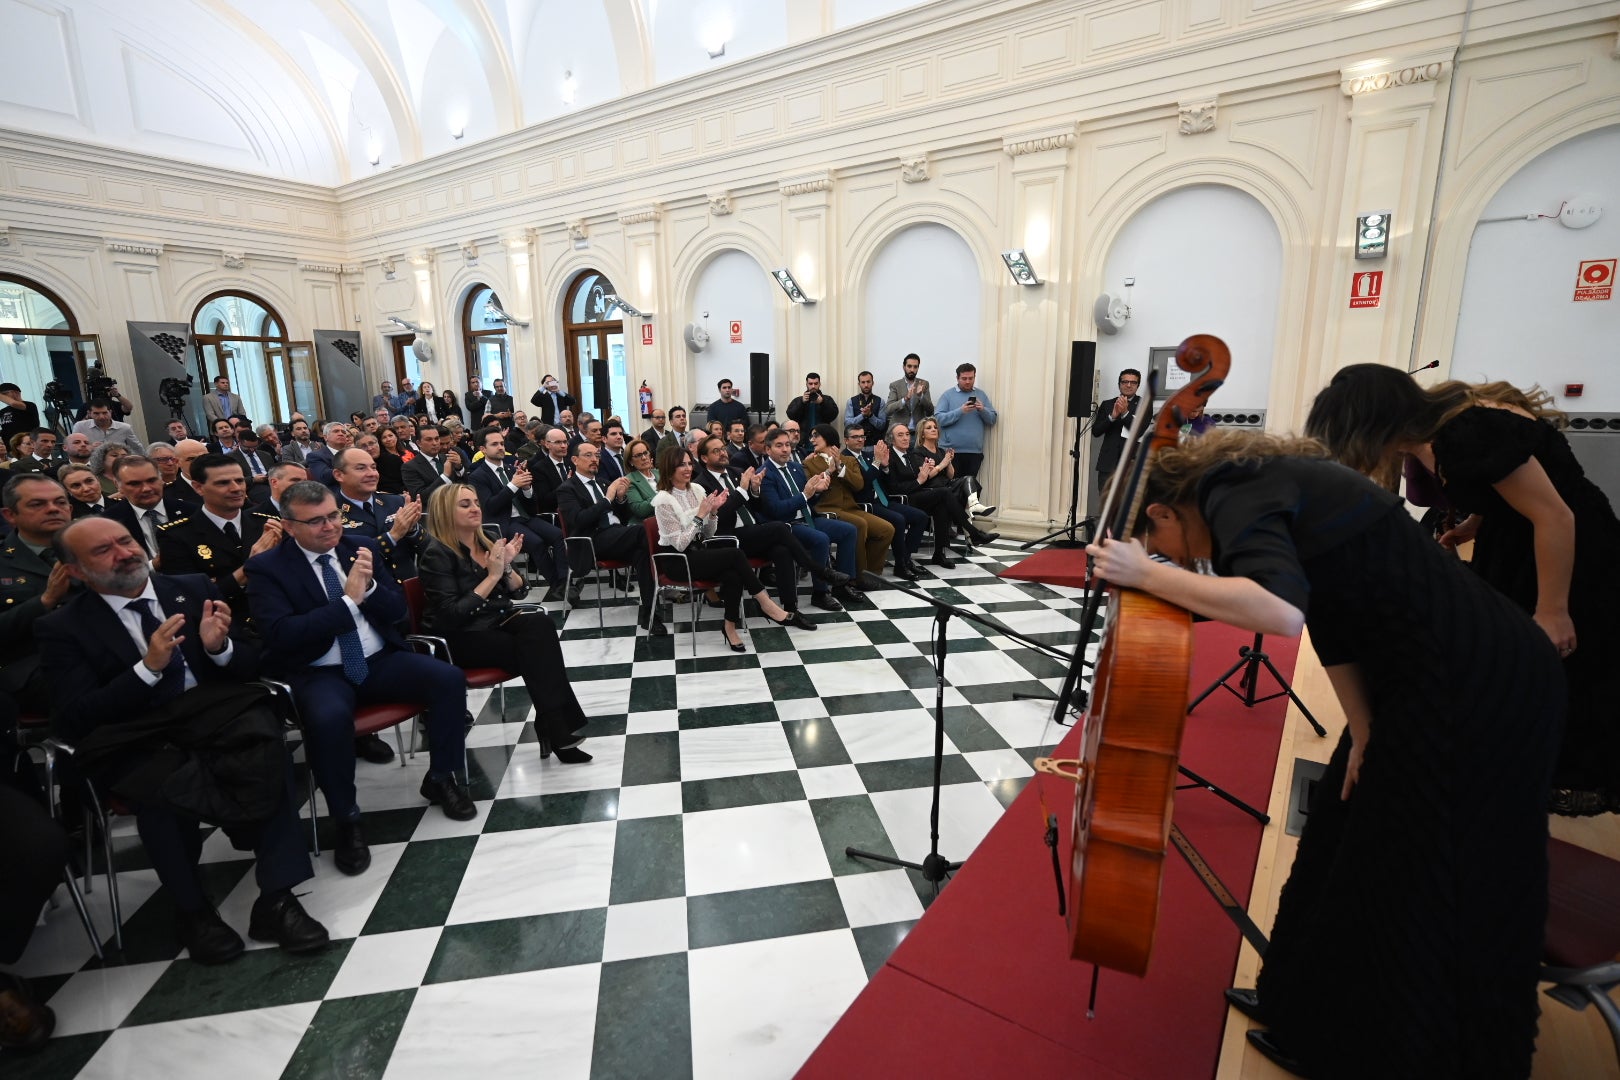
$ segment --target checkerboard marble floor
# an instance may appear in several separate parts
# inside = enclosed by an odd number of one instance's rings
[[[426,759],[358,769],[373,866],[356,879],[339,874],[325,853],[301,897],[334,937],[326,953],[299,959],[253,943],[239,961],[208,969],[176,953],[169,907],[131,831],[118,844],[126,949],[98,964],[68,903],[50,911],[19,966],[58,1013],[57,1035],[42,1054],[0,1057],[4,1076],[196,1080],[340,1077],[707,1077],[790,1077],[925,910],[933,890],[919,875],[846,857],[846,844],[920,860],[927,850],[934,731],[933,610],[898,592],[878,592],[844,614],[815,613],[817,632],[755,629],[746,656],[724,649],[716,611],[707,608],[695,658],[688,635],[638,640],[629,601],[607,606],[605,630],[590,604],[568,614],[562,638],[574,685],[589,717],[590,765],[566,766],[539,757],[526,691],[510,684],[503,717],[497,692],[475,693],[468,758],[477,819],[452,823],[416,795]],[[949,858],[964,859],[1032,775],[1031,760],[1059,739],[1045,703],[1013,697],[1057,690],[1064,665],[970,622],[950,621],[940,848]],[[923,581],[929,593],[994,616],[1045,643],[1072,650],[1081,638],[1075,593],[994,577],[1024,553],[1002,541]],[[206,844],[204,875],[225,919],[244,934],[254,889],[250,863],[217,833]],[[101,879],[89,899],[99,926],[111,925]]]

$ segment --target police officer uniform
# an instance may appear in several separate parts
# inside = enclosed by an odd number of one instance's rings
[[[273,516],[243,509],[236,521],[240,535],[234,542],[202,508],[198,507],[186,515],[163,526],[159,531],[159,552],[163,573],[171,575],[193,573],[204,574],[215,584],[230,607],[234,619],[247,623],[248,615],[246,587],[236,582],[234,574],[244,563]]]
[[[378,542],[384,558],[395,578],[402,581],[417,576],[416,563],[422,528],[420,522],[397,543],[390,534],[396,517],[406,504],[404,496],[376,492],[368,505],[356,504],[339,490],[337,497],[346,535],[366,536]]]

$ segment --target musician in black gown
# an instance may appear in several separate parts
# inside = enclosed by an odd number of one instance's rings
[[[1536,984],[1547,898],[1547,802],[1566,706],[1557,650],[1530,617],[1437,546],[1391,493],[1322,456],[1319,444],[1246,433],[1220,433],[1160,453],[1150,464],[1138,540],[1092,545],[1102,577],[1115,584],[1140,588],[1193,611],[1253,631],[1294,635],[1305,625],[1349,721],[1321,784],[1279,905],[1256,994],[1232,1003],[1269,1027],[1249,1037],[1273,1061],[1311,1077],[1527,1077],[1536,1033]],[[1216,576],[1182,570],[1208,559]],[[1149,561],[1149,551],[1173,559],[1180,567]]]

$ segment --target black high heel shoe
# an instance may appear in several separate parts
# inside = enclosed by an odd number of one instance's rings
[[[723,639],[731,650],[736,653],[746,653],[746,644],[739,640],[737,643],[732,643],[726,633],[723,626],[721,630]]]

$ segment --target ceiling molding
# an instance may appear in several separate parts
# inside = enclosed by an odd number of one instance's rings
[[[498,130],[503,132],[517,130],[524,125],[521,86],[510,55],[489,8],[482,0],[453,0],[454,7],[468,34],[466,41],[480,61],[487,80],[495,111]]]
[[[393,124],[402,162],[413,162],[423,158],[423,146],[419,119],[411,97],[393,61],[360,16],[351,8],[346,0],[310,0],[315,8],[322,13],[355,51],[374,81],[384,101]]]
[[[651,27],[647,24],[640,0],[603,0],[617,57],[621,93],[630,94],[655,86],[655,63]]]

